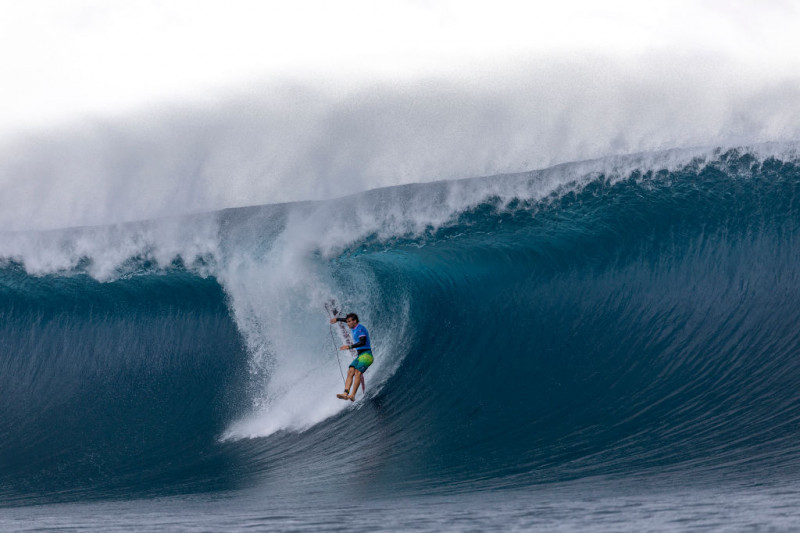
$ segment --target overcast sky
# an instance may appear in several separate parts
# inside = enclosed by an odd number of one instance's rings
[[[402,81],[431,75],[468,80],[488,69],[515,68],[514,64],[579,58],[586,55],[623,61],[658,52],[683,56],[697,54],[733,62],[754,76],[779,77],[800,68],[800,2],[757,0],[578,1],[362,0],[299,0],[288,2],[245,0],[0,0],[0,134],[7,136],[21,130],[36,129],[86,114],[104,116],[127,112],[159,102],[216,100],[245,87],[285,80],[321,81],[344,86],[375,81]]]
[[[800,140],[800,1],[753,0],[670,0],[644,1],[298,0],[283,2],[245,0],[0,0],[0,229],[48,228],[143,219],[246,205],[333,198],[360,191],[406,183],[481,176],[543,168],[560,163],[632,153]]]

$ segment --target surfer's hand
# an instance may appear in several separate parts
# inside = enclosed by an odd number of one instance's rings
[[[348,350],[351,348],[347,345],[344,345],[340,347],[339,350]]]
[[[330,320],[330,324],[332,324],[336,323],[337,319],[336,321],[336,318],[331,318]]]

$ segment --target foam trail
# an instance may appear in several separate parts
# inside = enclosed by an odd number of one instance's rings
[[[379,328],[371,330],[380,340],[375,349],[381,355],[371,369],[370,394],[379,391],[381,384],[401,361],[404,354],[399,348],[398,340],[409,323],[404,294],[398,300],[382,293],[367,271],[357,267],[335,270],[331,262],[320,259],[329,258],[345,245],[359,237],[360,231],[349,234],[341,231],[342,220],[330,217],[329,206],[290,207],[280,234],[261,255],[250,257],[240,255],[224,266],[219,278],[231,298],[232,311],[243,333],[250,351],[252,374],[259,377],[254,396],[252,413],[233,424],[223,436],[224,440],[268,435],[279,430],[304,430],[347,407],[333,396],[342,387],[337,346],[331,339],[323,304],[333,295],[358,312],[364,324],[370,324],[372,316],[383,306],[391,305],[395,314],[395,328],[383,330]],[[238,227],[225,236],[229,246],[239,248],[250,233],[248,225]],[[350,361],[345,357],[340,365],[346,366]],[[339,241],[327,237],[338,234]]]

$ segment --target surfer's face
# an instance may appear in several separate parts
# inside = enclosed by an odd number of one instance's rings
[[[358,323],[355,319],[351,318],[348,318],[346,321],[347,325],[352,329],[356,327]]]

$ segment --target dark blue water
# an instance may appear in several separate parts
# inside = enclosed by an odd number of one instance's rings
[[[381,508],[389,522],[368,522],[377,529],[580,528],[682,530],[682,517],[697,527],[788,529],[796,515],[800,422],[800,167],[792,157],[757,157],[741,149],[673,169],[635,168],[620,177],[593,172],[544,194],[504,198],[490,191],[435,222],[418,223],[412,231],[392,218],[339,247],[290,247],[316,274],[313,283],[358,312],[373,335],[378,358],[366,397],[345,408],[332,397],[340,388],[324,315],[288,268],[262,287],[237,258],[244,255],[268,263],[287,249],[275,244],[292,232],[291,206],[267,206],[214,213],[222,252],[201,271],[189,256],[159,265],[144,254],[130,258],[105,280],[92,275],[94,256],[82,256],[68,269],[32,273],[23,256],[6,258],[0,274],[0,500],[9,521],[67,501],[69,511],[47,511],[79,527],[103,527],[93,513],[142,512],[191,528],[215,527],[212,516],[188,509],[214,507],[238,528],[333,529],[341,506],[358,514]],[[445,184],[428,184],[367,192],[354,198],[387,214],[405,199],[436,202]],[[332,409],[301,423],[270,426],[292,404],[310,397]],[[330,390],[301,375],[296,381],[275,378],[290,371],[333,377]],[[501,190],[540,179],[536,174],[495,178]],[[307,344],[320,347],[319,365],[297,359]],[[247,435],[230,430],[256,410]],[[273,522],[251,514],[262,507],[280,518]],[[426,505],[443,519],[425,522]],[[742,509],[761,509],[761,514],[746,521]],[[274,301],[245,297],[262,289]],[[618,520],[599,527],[611,508]],[[302,210],[327,209],[310,203]]]

